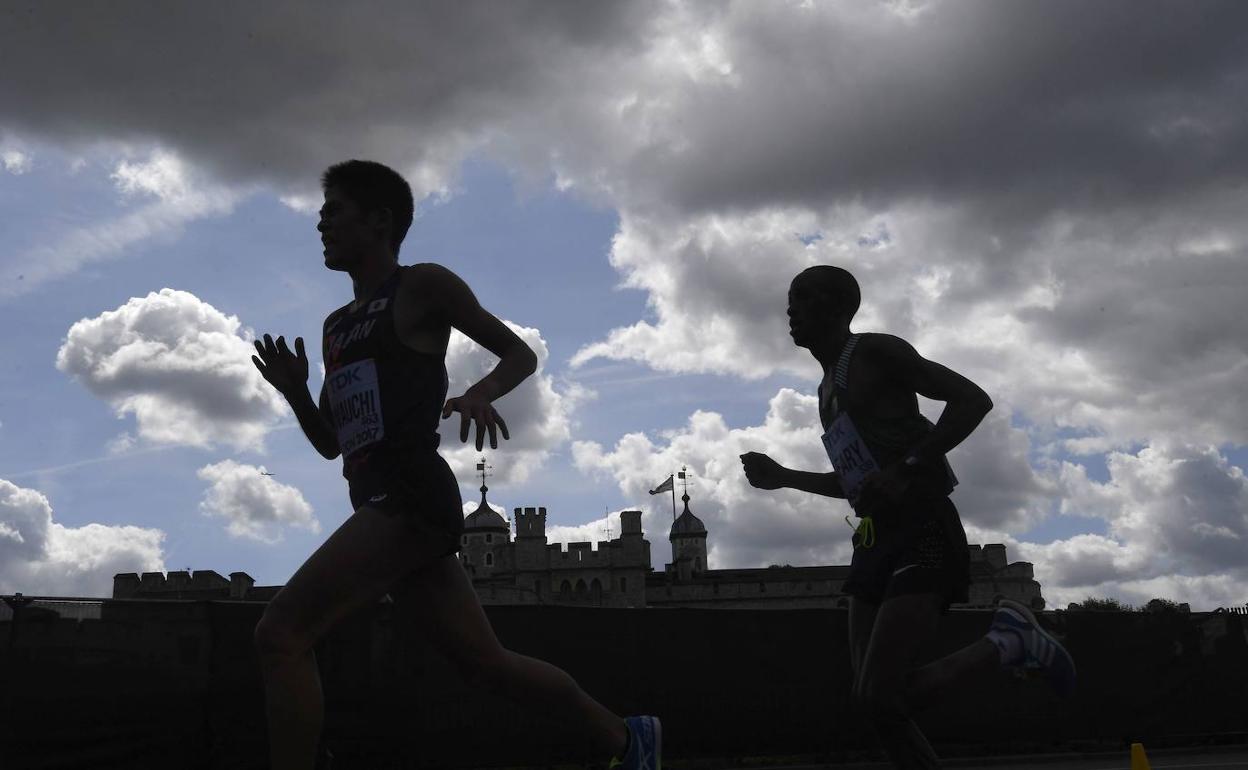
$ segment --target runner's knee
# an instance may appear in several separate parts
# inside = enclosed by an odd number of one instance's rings
[[[455,662],[462,679],[471,686],[490,692],[500,691],[507,676],[510,653],[500,647],[498,650],[461,655]]]
[[[908,710],[904,701],[903,693],[893,688],[884,688],[870,682],[864,682],[855,688],[854,699],[857,706],[873,721],[898,721],[908,718]]]
[[[253,633],[253,641],[255,648],[262,658],[268,656],[290,656],[299,655],[312,648],[314,640],[307,639],[286,624],[266,613],[257,624]]]

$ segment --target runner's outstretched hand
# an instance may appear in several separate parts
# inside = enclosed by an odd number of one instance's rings
[[[785,486],[783,476],[784,468],[766,454],[755,452],[748,452],[740,455],[746,477],[750,484],[757,488],[769,490],[779,489]]]
[[[295,339],[295,353],[290,352],[283,336],[279,336],[275,344],[270,335],[265,333],[262,340],[256,340],[254,344],[260,357],[252,356],[252,360],[264,378],[277,390],[285,396],[289,397],[290,392],[302,386],[306,387],[309,369],[309,362],[305,351],[302,336]]]
[[[461,423],[460,436],[462,442],[467,442],[472,421],[476,421],[476,448],[479,452],[483,447],[485,434],[488,430],[490,447],[495,450],[498,445],[496,431],[500,431],[504,440],[509,440],[509,433],[505,422],[487,399],[468,390],[464,395],[447,400],[442,413],[443,419],[448,419],[453,412],[461,412]]]

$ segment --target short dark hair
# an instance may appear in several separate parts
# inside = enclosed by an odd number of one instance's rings
[[[859,285],[851,273],[842,268],[828,265],[818,265],[805,269],[799,276],[806,276],[816,284],[823,291],[834,297],[839,302],[849,318],[853,318],[859,308],[861,301],[861,294]]]
[[[323,192],[332,187],[337,189],[367,212],[388,208],[392,216],[392,226],[390,236],[391,247],[397,252],[412,222],[414,213],[414,201],[410,186],[402,176],[392,169],[378,162],[352,159],[331,166],[322,174],[321,183]]]

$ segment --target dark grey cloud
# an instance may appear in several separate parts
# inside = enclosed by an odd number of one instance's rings
[[[509,112],[542,104],[545,89],[565,76],[577,59],[635,44],[647,18],[647,3],[520,2],[432,4],[395,2],[170,4],[150,1],[96,5],[6,4],[0,15],[0,128],[74,145],[107,140],[152,141],[175,150],[228,180],[296,185],[343,156],[371,156],[406,167],[452,163],[459,159],[434,157],[470,139]]]
[[[890,12],[886,5],[826,5],[780,13],[767,4],[737,4],[722,20],[724,58],[735,63],[733,85],[716,90],[702,89],[684,101],[688,147],[640,160],[649,174],[670,186],[662,201],[697,209],[854,199],[886,203],[899,197],[978,198],[991,210],[1027,217],[1040,205],[1114,206],[1243,177],[1247,162],[1248,122],[1239,106],[1248,101],[1248,9],[1239,3],[1023,2],[931,3],[914,19]]]

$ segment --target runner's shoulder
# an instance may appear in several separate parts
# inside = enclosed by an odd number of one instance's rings
[[[857,353],[873,365],[887,368],[912,364],[920,358],[915,348],[907,341],[894,335],[885,333],[865,333],[860,336],[857,348]]]
[[[475,302],[475,298],[466,282],[454,272],[441,264],[429,262],[414,264],[406,267],[402,279],[402,289],[423,304],[433,304],[448,307]]]
[[[465,282],[453,271],[441,264],[432,262],[413,264],[404,268],[402,279],[402,285],[409,290],[418,290],[424,293],[437,295],[444,291],[451,290],[466,286]]]
[[[326,316],[323,322],[323,331],[327,332],[330,326],[342,315],[350,310],[352,303],[347,303],[332,311]]]

